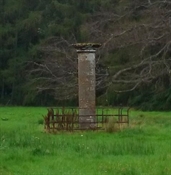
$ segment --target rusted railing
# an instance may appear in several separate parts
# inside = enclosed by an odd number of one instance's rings
[[[120,107],[119,106],[118,110],[114,109],[98,108],[96,110],[96,115],[92,116],[93,115],[89,116],[89,119],[85,122],[80,122],[80,117],[84,117],[83,115],[79,116],[79,109],[77,108],[66,108],[62,107],[64,108],[49,108],[46,116],[44,116],[44,129],[49,132],[55,132],[61,130],[71,131],[78,130],[101,130],[105,129],[106,124],[110,122],[116,123],[122,125],[120,124],[125,124],[129,125],[129,112],[130,108],[124,109],[126,108]],[[80,127],[80,125],[83,125],[84,123],[86,127]],[[87,117],[87,115],[84,116]],[[95,120],[92,119],[96,118],[95,119]]]

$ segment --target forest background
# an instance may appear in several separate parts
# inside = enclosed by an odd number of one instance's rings
[[[114,106],[123,105],[132,106],[146,110],[170,110],[171,104],[171,39],[171,2],[166,0],[95,0],[88,1],[83,0],[0,0],[0,105],[51,106],[49,105],[59,106],[64,105],[77,106],[77,55],[75,49],[70,45],[79,42],[97,42],[102,44],[101,48],[97,51],[96,60],[96,67],[97,105],[107,105]]]

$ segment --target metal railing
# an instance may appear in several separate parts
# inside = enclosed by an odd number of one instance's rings
[[[130,108],[126,108],[120,107],[117,110],[113,108],[97,108],[96,111],[95,115],[88,115],[90,116],[84,115],[79,115],[79,108],[67,108],[61,107],[63,108],[49,108],[46,116],[44,116],[44,129],[49,132],[54,132],[62,130],[70,131],[79,130],[104,130],[106,125],[107,124],[111,122],[118,124],[125,124],[129,125],[129,114]],[[88,119],[83,121],[79,120],[84,117],[88,117]]]

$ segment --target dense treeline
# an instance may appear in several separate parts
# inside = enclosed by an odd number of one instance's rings
[[[102,43],[102,47],[97,54],[98,60],[97,67],[99,72],[105,75],[99,81],[99,87],[97,91],[97,103],[100,105],[130,105],[149,110],[169,110],[171,105],[170,70],[170,43],[169,39],[170,33],[169,25],[170,3],[165,1],[134,0],[136,1],[125,0],[121,1],[117,0],[93,0],[89,1],[83,0],[4,0],[0,0],[0,104],[5,105],[77,105],[77,95],[68,95],[69,92],[73,94],[77,88],[72,82],[76,82],[75,74],[73,73],[71,78],[66,79],[66,83],[63,77],[67,77],[68,73],[77,72],[68,61],[62,61],[72,55],[72,64],[76,64],[76,53],[70,48],[70,44],[78,42],[98,42]],[[43,78],[47,80],[47,73],[43,72],[40,67],[45,69],[45,65],[49,66],[57,78],[62,76],[63,84],[58,79],[55,83],[43,80]],[[61,74],[60,67],[69,71]],[[65,86],[67,87],[65,93],[62,92]],[[41,89],[36,88],[42,83]],[[168,19],[164,22],[160,23],[163,19]],[[56,68],[54,64],[53,60],[56,60]],[[54,90],[53,85],[59,88]],[[163,59],[163,63],[158,61]],[[60,99],[60,94],[64,95]],[[166,68],[169,71],[165,72]]]

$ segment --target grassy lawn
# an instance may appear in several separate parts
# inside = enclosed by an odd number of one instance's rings
[[[146,112],[131,110],[130,113],[130,126],[118,132],[112,133],[100,132],[76,132],[72,133],[66,132],[61,132],[57,134],[49,134],[44,132],[42,124],[39,124],[43,115],[47,113],[46,108],[36,107],[0,107],[0,175],[116,175],[171,175],[171,112]]]

